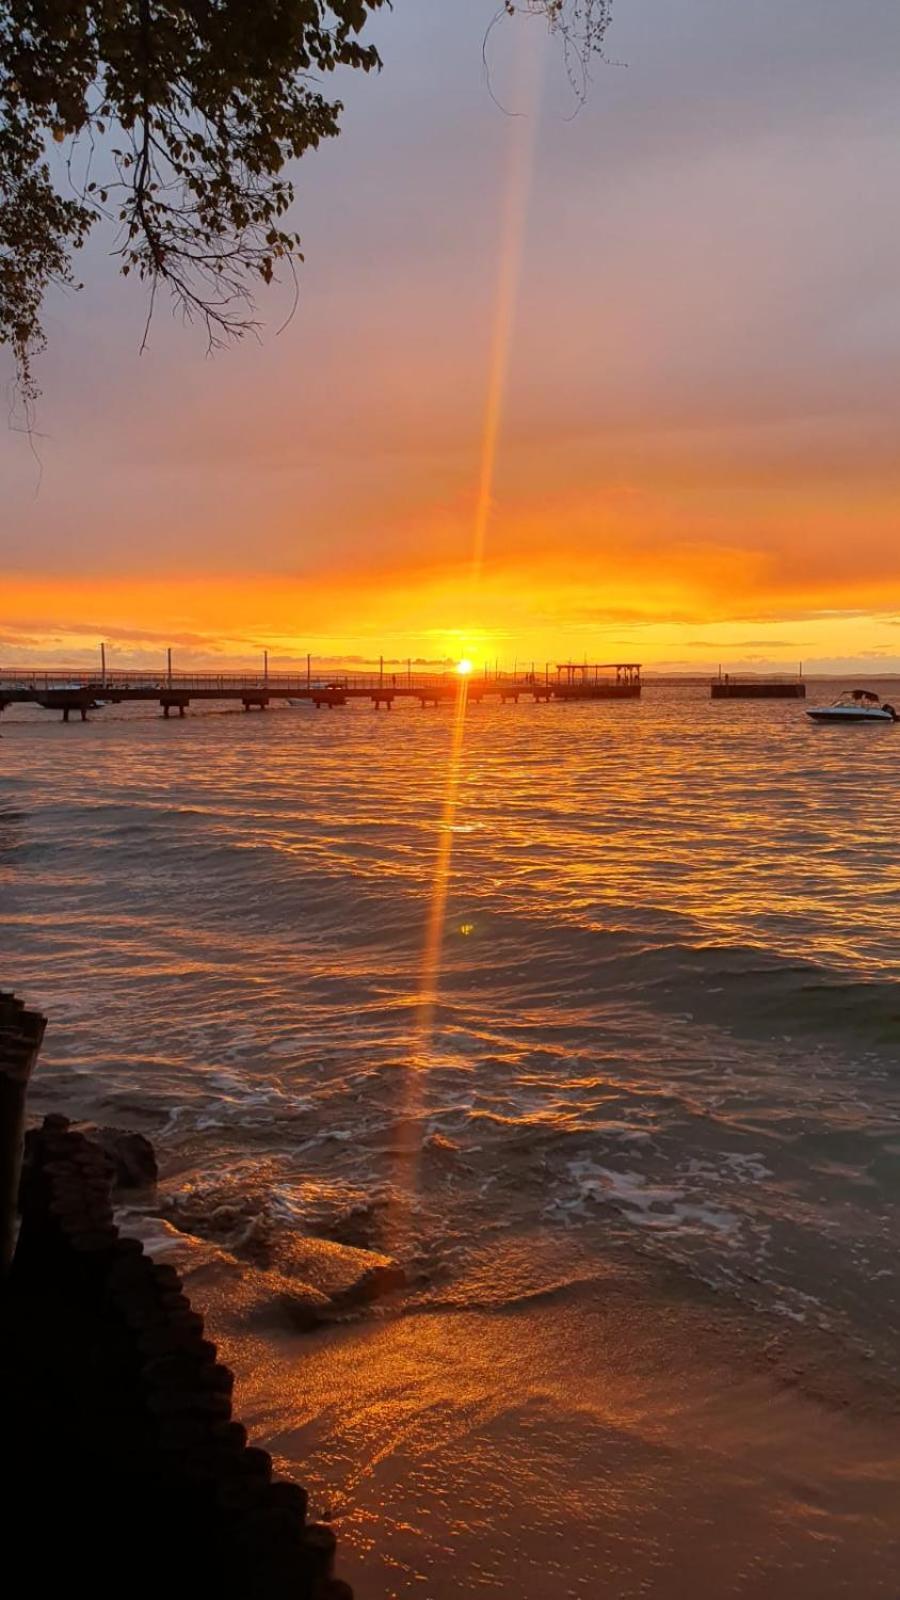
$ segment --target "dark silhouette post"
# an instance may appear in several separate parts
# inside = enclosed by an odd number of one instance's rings
[[[15,1241],[17,1206],[24,1140],[26,1095],[28,1082],[38,1056],[47,1021],[40,1013],[26,1010],[23,1003],[8,993],[0,993],[0,1273],[5,1278],[11,1263]]]

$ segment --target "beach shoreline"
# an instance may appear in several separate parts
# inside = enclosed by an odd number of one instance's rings
[[[900,1466],[895,1401],[824,1365],[822,1353],[796,1339],[761,1345],[758,1327],[715,1295],[673,1292],[637,1261],[598,1262],[597,1280],[500,1308],[387,1311],[304,1336],[242,1323],[234,1283],[218,1288],[203,1270],[193,1294],[206,1301],[211,1326],[236,1377],[240,1411],[283,1472],[302,1477],[339,1534],[343,1574],[367,1600],[394,1600],[413,1593],[437,1600],[468,1593],[516,1594],[524,1600],[603,1593],[617,1600],[667,1600],[695,1594],[793,1600],[797,1595],[895,1597],[899,1544],[894,1491]]]
[[[441,824],[448,729],[435,719],[197,717],[193,723],[99,715],[87,741],[46,722],[28,726],[29,765],[6,778],[0,830],[9,982],[50,1020],[30,1107],[141,1130],[158,1151],[160,1187],[124,1219],[176,1266],[238,1379],[236,1405],[258,1442],[336,1518],[343,1572],[369,1600],[481,1592],[731,1600],[896,1599],[897,1025],[896,850],[883,822],[895,800],[896,744],[868,740],[865,794],[839,740],[796,723],[790,709],[747,707],[722,724],[706,700],[663,690],[641,703],[640,722],[573,708],[533,738],[533,715],[486,710],[468,729],[437,1007],[427,1051],[417,1025],[423,933]],[[313,1239],[328,1240],[364,1271],[394,1256],[407,1281],[371,1302],[323,1306],[307,1276]]]

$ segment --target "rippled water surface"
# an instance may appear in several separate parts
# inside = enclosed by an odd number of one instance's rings
[[[611,1250],[635,1248],[777,1320],[815,1329],[888,1372],[896,1359],[900,1175],[897,1076],[900,1053],[900,727],[814,728],[795,702],[710,703],[700,691],[647,688],[640,703],[471,708],[467,718],[455,815],[444,817],[452,724],[447,712],[415,709],[200,713],[167,723],[150,708],[102,711],[83,727],[29,709],[6,713],[0,750],[0,866],[4,979],[52,1017],[38,1089],[41,1100],[148,1127],[164,1155],[167,1202],[248,1201],[284,1228],[349,1228],[368,1243],[397,1247],[415,1264],[422,1293],[472,1305],[535,1292]],[[444,828],[453,834],[438,1002],[429,1034],[419,1009],[423,945]],[[497,1269],[493,1241],[520,1232],[543,1241],[524,1263]]]

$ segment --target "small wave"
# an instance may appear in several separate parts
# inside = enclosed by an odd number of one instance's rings
[[[692,1199],[680,1188],[651,1183],[645,1175],[631,1170],[616,1170],[587,1161],[571,1163],[568,1172],[576,1190],[575,1206],[583,1206],[586,1201],[612,1207],[632,1225],[662,1233],[715,1235],[718,1241],[739,1240],[744,1228],[743,1219],[736,1213],[722,1207]]]

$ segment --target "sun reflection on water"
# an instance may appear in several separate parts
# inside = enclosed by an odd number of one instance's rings
[[[435,1012],[438,998],[455,825],[457,813],[468,698],[469,675],[460,674],[456,693],[443,802],[439,825],[420,976],[412,1057],[407,1069],[403,1107],[396,1123],[394,1146],[397,1169],[394,1180],[394,1195],[389,1222],[388,1246],[397,1253],[410,1243],[413,1204],[418,1183],[418,1163],[421,1145],[420,1115],[423,1101],[422,1076],[429,1068],[432,1051]]]

